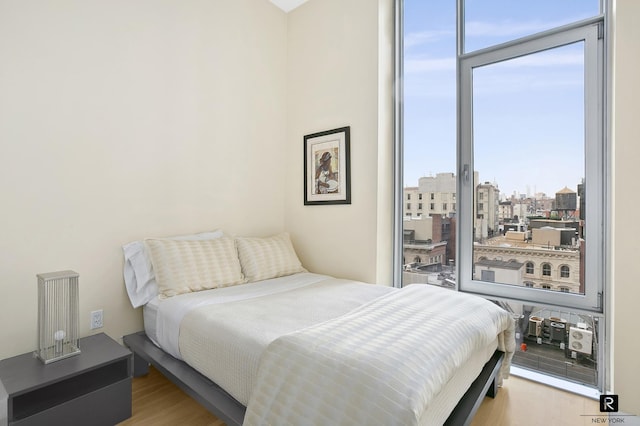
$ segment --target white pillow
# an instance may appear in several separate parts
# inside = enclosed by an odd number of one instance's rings
[[[290,240],[289,234],[285,232],[274,236],[262,238],[252,237],[236,237],[236,243],[239,257],[243,272],[247,281],[251,282],[284,276],[300,272],[306,272],[298,258]]]
[[[145,245],[150,255],[156,277],[160,298],[165,298],[191,292],[230,286],[245,283],[237,253],[234,238],[222,237],[216,239],[193,241],[166,239],[145,239]]]
[[[143,241],[134,241],[122,246],[124,254],[124,279],[127,292],[133,307],[136,308],[145,304],[158,295],[158,289],[152,265],[148,254],[145,249]],[[178,240],[203,240],[219,238],[225,234],[220,230],[216,231],[170,237],[167,238]]]

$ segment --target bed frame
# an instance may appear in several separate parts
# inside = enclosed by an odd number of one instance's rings
[[[229,426],[237,426],[242,425],[246,408],[216,384],[182,361],[175,358],[157,347],[143,331],[122,337],[125,345],[134,353],[134,377],[142,376],[148,373],[149,365],[152,365],[166,377],[213,414],[222,420]],[[503,362],[504,353],[500,351],[495,351],[491,359],[487,362],[479,375],[459,402],[445,423],[452,426],[468,425],[471,421],[485,396],[495,397],[498,389],[496,376]]]

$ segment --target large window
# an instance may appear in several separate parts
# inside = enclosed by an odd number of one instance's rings
[[[604,122],[604,80],[605,0],[541,0],[521,2],[506,0],[467,1],[403,0],[403,24],[401,154],[402,182],[397,188],[429,197],[428,213],[417,217],[405,209],[398,235],[412,235],[410,247],[398,244],[401,282],[433,284],[461,291],[476,293],[509,306],[519,306],[524,315],[557,310],[561,315],[542,318],[542,336],[525,332],[530,318],[522,319],[521,342],[531,342],[562,351],[560,363],[592,364],[600,386],[603,374],[597,368],[598,353],[604,350],[594,344],[591,353],[572,351],[556,329],[588,326],[593,335],[602,332],[605,271],[606,228],[605,223],[607,155]],[[597,320],[579,322],[580,315]]]

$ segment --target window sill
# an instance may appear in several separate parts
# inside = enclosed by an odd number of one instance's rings
[[[593,399],[599,399],[601,394],[598,389],[558,378],[530,370],[512,365],[510,371],[511,375],[526,379],[569,392]]]

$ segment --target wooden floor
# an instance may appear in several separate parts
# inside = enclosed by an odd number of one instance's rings
[[[599,406],[598,402],[513,376],[506,381],[495,399],[485,398],[471,426],[502,426],[555,425],[591,425],[593,416],[599,413]],[[148,376],[133,379],[133,416],[119,425],[124,426],[137,425],[170,426],[178,425],[187,426],[223,426],[224,422],[212,415],[152,367]]]
[[[539,383],[516,377],[511,376],[499,390],[496,399],[485,398],[473,421],[470,426],[499,425],[503,426],[556,425],[571,426],[592,425],[592,419],[596,418],[599,413],[599,401],[549,387]]]

